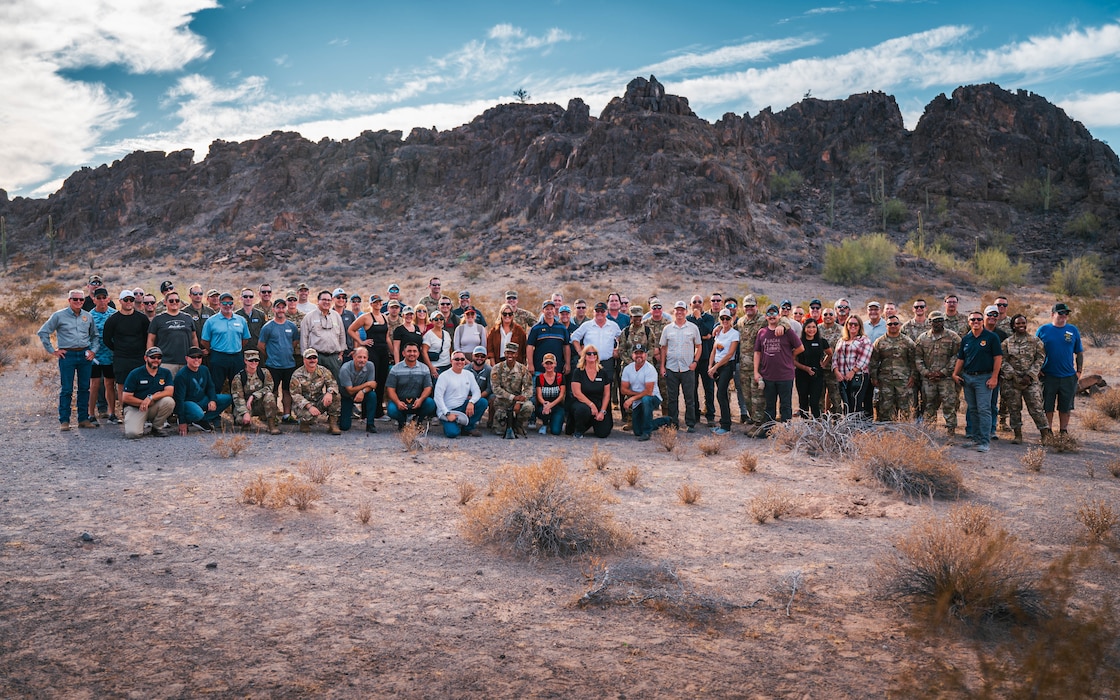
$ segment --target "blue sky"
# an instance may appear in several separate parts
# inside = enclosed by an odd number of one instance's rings
[[[77,167],[109,163],[132,151],[193,149],[201,161],[212,141],[253,139],[277,129],[294,130],[313,140],[353,138],[365,129],[455,128],[524,87],[533,102],[566,102],[581,96],[596,114],[636,76],[656,75],[670,93],[686,96],[699,116],[713,122],[726,112],[757,114],[763,108],[783,109],[808,94],[830,100],[874,89],[895,95],[910,129],[932,97],[965,84],[988,82],[1041,94],[1084,123],[1096,137],[1120,147],[1120,0],[986,2],[949,0],[816,2],[547,0],[539,2],[276,0],[0,0],[0,186],[12,196],[47,196]]]

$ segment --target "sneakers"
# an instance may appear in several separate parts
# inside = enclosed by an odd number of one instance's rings
[[[637,440],[642,442],[651,440],[651,434],[649,433],[643,433],[637,437]]]
[[[695,433],[696,429],[694,425],[689,425],[691,426],[687,426],[686,433]]]
[[[121,423],[121,419],[114,414],[110,414],[107,419],[108,423],[116,425]]]
[[[581,432],[575,432],[573,436],[577,439],[582,439],[583,437],[583,433]]]
[[[715,427],[711,432],[715,435],[725,435],[730,433],[730,431],[721,427]]]
[[[203,432],[209,433],[214,431],[213,426],[207,421],[201,418],[200,420],[190,423],[190,427],[194,427]]]
[[[101,426],[94,420],[86,420],[84,421],[80,421],[78,425],[79,429],[95,429]]]
[[[483,437],[483,434],[479,429],[475,429],[465,433],[464,434],[470,437]]]
[[[547,426],[543,425],[542,424],[538,430],[538,434],[541,435],[546,435],[547,433]]]
[[[167,437],[171,434],[168,431],[154,426],[151,430],[151,435],[158,437]]]
[[[990,451],[990,446],[987,444],[980,444],[976,446],[976,451],[981,453],[985,453]]]
[[[366,428],[366,432],[376,434],[378,431],[375,423],[371,421],[367,423]]]

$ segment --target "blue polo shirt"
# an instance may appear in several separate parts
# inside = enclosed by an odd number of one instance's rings
[[[553,323],[550,325],[542,321],[532,327],[527,338],[527,344],[534,347],[533,361],[535,371],[540,372],[544,371],[543,362],[544,356],[549,353],[555,355],[557,362],[557,370],[562,373],[566,373],[566,368],[562,366],[564,362],[564,347],[570,344],[570,335],[566,327],[558,319],[554,319]]]
[[[985,329],[978,337],[971,332],[965,333],[962,337],[960,350],[957,357],[964,361],[962,371],[966,374],[991,374],[994,368],[994,357],[1002,355],[1001,343],[998,336],[994,333]]]
[[[203,327],[202,340],[209,342],[212,351],[229,354],[238,354],[242,352],[244,340],[251,338],[245,318],[234,313],[229,319],[220,313],[207,319]]]
[[[1045,360],[1041,369],[1043,374],[1057,378],[1069,377],[1076,375],[1075,355],[1083,352],[1079,330],[1074,326],[1068,323],[1061,327],[1056,326],[1051,323],[1047,323],[1038,328],[1036,335],[1043,343],[1046,354]]]

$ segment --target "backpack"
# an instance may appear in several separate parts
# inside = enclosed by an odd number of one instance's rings
[[[246,392],[248,379],[247,371],[243,369],[239,372],[239,376],[242,382],[242,386],[243,398],[248,399],[250,393]],[[256,375],[263,385],[267,383],[265,379],[265,369],[258,364]]]

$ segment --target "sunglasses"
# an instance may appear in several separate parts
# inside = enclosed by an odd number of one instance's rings
[[[852,321],[854,322],[849,322],[847,325],[851,327],[860,327],[861,324],[857,321]]]
[[[831,318],[835,317],[835,313],[830,312],[826,312],[821,315],[826,318]]]
[[[180,303],[180,299],[168,299],[167,298],[166,303],[171,304],[176,304]]]
[[[585,306],[575,306],[576,310],[585,310],[588,308]]]
[[[915,309],[922,309],[926,308],[926,304],[916,304],[912,307]]]
[[[999,307],[1005,308],[1009,306],[1008,305],[1007,303],[996,303],[996,306]]]
[[[467,358],[463,357],[455,357],[451,358],[453,362],[463,362],[467,361]]]
[[[849,310],[851,306],[841,305],[836,307],[838,311],[839,310]]]
[[[260,294],[263,295],[270,295],[272,294],[272,290],[260,290]]]
[[[157,301],[148,301],[146,300],[142,302],[145,305],[155,305]],[[229,304],[232,305],[232,302]]]
[[[900,323],[896,322],[888,322],[886,325],[889,327],[896,327],[901,325]]]
[[[1061,316],[1067,316],[1071,313],[1068,311],[1060,311],[1056,313]]]
[[[219,305],[227,307],[232,307],[234,302],[230,301],[223,301],[219,303],[221,304]],[[152,303],[154,302],[145,302],[145,304]]]
[[[147,357],[150,359],[156,359],[161,360],[163,357],[163,355],[148,355]]]
[[[586,356],[597,356],[600,354],[599,353],[594,351],[590,351],[585,353]]]
[[[503,312],[500,314],[504,317],[510,317],[514,315],[510,312]]]
[[[318,358],[316,357],[312,357],[310,358],[304,358],[304,361],[314,363],[318,362]]]
[[[991,312],[985,315],[988,317],[998,317],[998,312]]]
[[[547,366],[549,365],[553,365],[557,364],[553,361],[549,360],[542,363]]]
[[[202,296],[203,294],[201,291],[199,292],[189,292],[189,295],[193,297],[194,296]]]
[[[89,286],[95,287],[99,287],[103,285],[103,283],[99,281],[89,282]]]
[[[260,359],[255,359],[245,358],[244,362],[249,363],[258,363]]]
[[[981,323],[985,320],[982,318],[970,318],[969,321],[971,323]]]
[[[136,298],[132,297],[125,297],[120,301],[127,302],[134,302]]]
[[[764,314],[768,317],[775,317],[779,315],[778,312],[773,312],[771,311]]]
[[[84,302],[84,297],[69,297],[69,301],[74,302],[72,301]]]
[[[242,300],[243,299],[251,299],[255,297],[255,295],[251,294],[245,294],[241,295]]]

